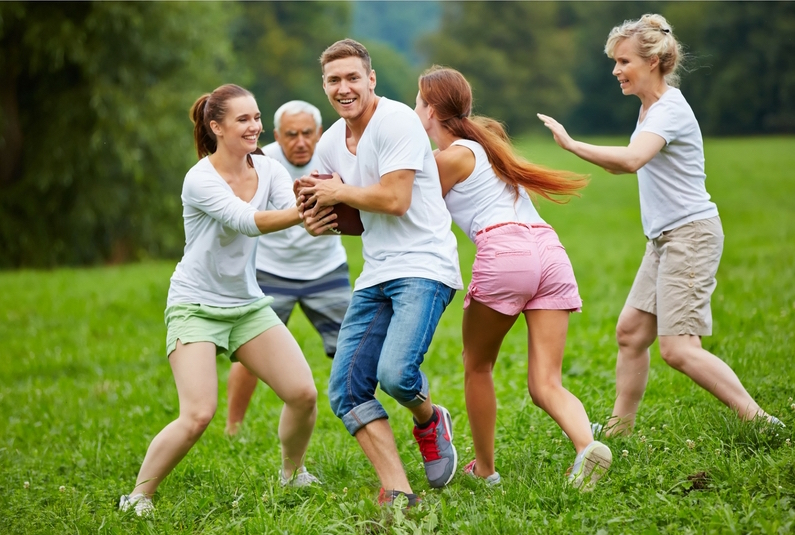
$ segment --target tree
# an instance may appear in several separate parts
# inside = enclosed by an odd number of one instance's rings
[[[305,100],[317,106],[321,111],[327,126],[337,118],[323,91],[319,57],[325,49],[334,42],[345,37],[350,23],[350,6],[346,3],[312,2],[246,2],[241,5],[242,13],[234,22],[231,29],[232,43],[237,57],[245,66],[251,83],[249,87],[255,95],[264,118],[263,125],[266,132],[272,125],[272,113],[284,102],[295,99]],[[264,139],[272,139],[266,134]]]
[[[234,16],[236,5],[173,3],[60,3],[0,3],[0,121],[0,251],[0,266],[75,264],[177,253],[184,242],[179,194],[184,174],[197,158],[192,150],[192,129],[187,112],[194,98],[236,77],[227,36],[230,17]]]
[[[424,38],[419,46],[431,63],[443,64],[457,69],[466,76],[473,88],[476,111],[503,121],[513,131],[521,131],[538,122],[535,115],[538,111],[558,116],[578,102],[581,96],[572,75],[577,52],[575,47],[574,32],[565,17],[565,4],[549,2],[461,2],[457,3],[443,3],[442,25],[437,33]]]

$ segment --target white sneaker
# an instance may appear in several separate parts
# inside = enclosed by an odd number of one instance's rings
[[[603,425],[597,422],[592,422],[590,425],[593,437],[595,438],[600,435],[603,429]],[[562,430],[561,431],[562,433],[565,438],[569,438],[566,432]]]
[[[577,456],[568,476],[569,483],[575,488],[579,488],[583,491],[592,491],[596,483],[608,470],[612,462],[612,454],[609,448],[605,445],[598,441],[594,441],[581,452]]]
[[[119,510],[125,512],[133,508],[137,516],[141,517],[150,515],[154,513],[154,508],[152,500],[148,497],[141,493],[133,495],[122,495],[119,504]]]
[[[303,466],[295,471],[290,478],[285,477],[283,470],[280,470],[280,480],[281,486],[286,487],[288,486],[296,488],[309,486],[313,484],[322,484],[319,479],[307,471],[306,467]]]
[[[774,416],[770,415],[768,415],[767,420],[767,422],[773,425],[779,426],[782,427],[786,427],[784,423],[779,419]]]

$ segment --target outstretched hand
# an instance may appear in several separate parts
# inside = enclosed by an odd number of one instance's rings
[[[566,150],[571,150],[571,147],[574,141],[568,134],[563,126],[553,118],[539,113],[536,115],[552,133],[555,141],[558,145]]]

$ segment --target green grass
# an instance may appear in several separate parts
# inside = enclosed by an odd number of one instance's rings
[[[610,472],[592,495],[564,489],[564,471],[573,460],[573,450],[552,420],[530,402],[526,390],[525,334],[518,324],[506,340],[495,371],[498,398],[497,467],[504,480],[495,490],[458,475],[444,491],[428,489],[411,432],[410,414],[383,395],[404,463],[416,490],[424,493],[423,506],[406,514],[381,511],[373,504],[379,482],[357,445],[331,413],[325,393],[329,369],[319,338],[299,311],[289,324],[305,351],[321,394],[317,427],[310,447],[308,465],[326,483],[316,490],[282,490],[275,481],[279,456],[276,424],[281,404],[267,388],[259,387],[240,437],[230,440],[223,435],[227,362],[218,361],[222,388],[219,412],[202,439],[159,489],[155,519],[143,520],[116,512],[117,498],[131,487],[150,439],[177,414],[177,395],[164,353],[163,309],[173,261],[103,268],[0,272],[0,338],[3,342],[0,388],[0,534],[57,533],[469,533],[790,533],[795,530],[794,363],[795,299],[795,137],[707,140],[708,187],[721,212],[727,239],[713,306],[715,335],[703,344],[730,364],[759,403],[789,425],[780,431],[738,421],[728,409],[662,362],[655,347],[648,389],[634,436],[608,441],[616,459]],[[592,173],[592,181],[581,197],[564,206],[541,205],[542,214],[557,230],[575,265],[585,309],[572,318],[564,370],[564,384],[582,400],[592,418],[605,419],[612,406],[614,389],[615,323],[643,252],[635,176],[609,176],[540,138],[521,141],[526,154],[539,163]],[[462,296],[460,292],[443,317],[424,367],[436,399],[453,413],[462,464],[472,457],[463,393],[460,332]],[[461,264],[466,282],[475,250],[459,234]],[[362,268],[357,240],[346,239],[353,271]],[[706,480],[687,479],[704,471]]]

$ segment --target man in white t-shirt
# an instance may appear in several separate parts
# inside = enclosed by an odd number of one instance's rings
[[[442,313],[462,285],[455,238],[451,230],[451,220],[442,197],[438,172],[427,135],[411,107],[375,95],[376,78],[367,50],[356,41],[345,39],[330,46],[321,57],[324,91],[341,118],[322,137],[316,149],[321,172],[335,173],[333,179],[302,178],[298,187],[307,231],[316,235],[334,227],[334,216],[318,218],[314,214],[323,207],[343,202],[360,210],[364,231],[362,238],[364,269],[355,283],[351,304],[343,322],[329,383],[329,398],[333,410],[357,440],[374,467],[382,485],[379,503],[389,506],[398,495],[406,495],[410,506],[417,501],[403,468],[386,412],[374,395],[377,386],[414,414],[414,435],[420,447],[430,487],[443,487],[453,478],[458,458],[452,443],[452,422],[448,410],[431,403],[427,377],[419,370]]]
[[[275,298],[270,306],[286,326],[295,305],[299,305],[322,338],[326,354],[333,359],[336,349],[339,330],[350,300],[351,290],[346,254],[339,236],[312,237],[298,225],[281,231],[262,235],[258,239],[256,258],[257,282],[264,294]],[[274,142],[262,148],[263,154],[276,160],[287,169],[293,180],[319,168],[314,152],[322,130],[321,112],[314,106],[304,101],[295,100],[283,104],[274,114]],[[257,378],[240,363],[233,363],[228,380],[228,413],[226,432],[232,436],[237,433],[257,384]]]

